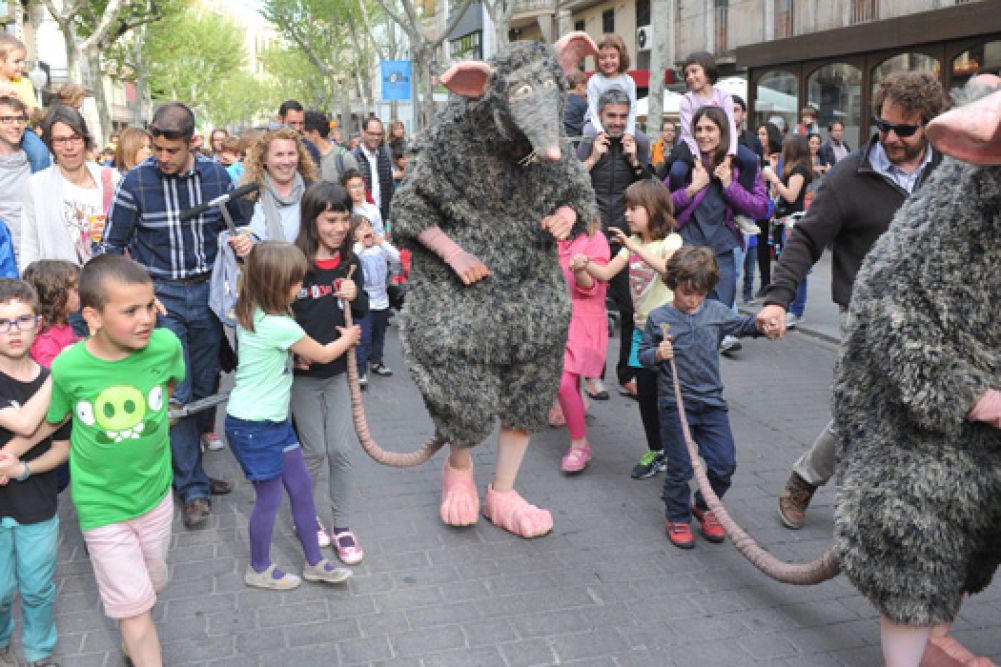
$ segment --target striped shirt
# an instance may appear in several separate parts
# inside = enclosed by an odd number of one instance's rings
[[[94,243],[93,254],[109,253],[123,254],[127,247],[132,258],[147,269],[155,280],[182,280],[204,276],[211,272],[216,258],[218,235],[225,227],[218,207],[214,207],[189,220],[179,221],[183,212],[232,190],[233,183],[225,168],[212,159],[196,154],[193,168],[184,174],[167,176],[161,172],[155,157],[150,157],[125,175],[116,191],[102,241]],[[237,223],[243,220],[236,201],[227,204],[231,214]]]

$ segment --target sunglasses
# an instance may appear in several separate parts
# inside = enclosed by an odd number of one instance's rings
[[[873,122],[881,133],[888,134],[891,130],[895,132],[899,138],[905,138],[913,135],[924,126],[924,123],[914,125],[910,124],[896,124],[888,122],[878,117],[874,117]]]

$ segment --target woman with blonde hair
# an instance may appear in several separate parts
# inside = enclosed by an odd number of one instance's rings
[[[152,135],[145,129],[134,127],[130,127],[120,131],[118,144],[115,149],[114,161],[113,166],[123,174],[145,160],[152,155]]]
[[[249,197],[255,200],[249,229],[261,239],[293,242],[298,235],[300,223],[300,201],[307,186],[319,178],[319,172],[297,131],[286,126],[267,131],[248,148],[244,162],[245,170],[240,184],[258,183],[261,189]]]

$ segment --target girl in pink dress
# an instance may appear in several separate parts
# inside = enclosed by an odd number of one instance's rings
[[[561,461],[561,469],[568,473],[577,473],[584,469],[591,457],[585,422],[585,410],[580,385],[582,377],[598,377],[604,367],[608,341],[608,328],[605,302],[606,298],[607,284],[592,278],[585,268],[589,261],[606,266],[611,255],[606,237],[597,231],[597,224],[592,224],[588,231],[571,241],[559,242],[559,260],[571,292],[572,315],[564,357],[564,366],[558,396],[571,441],[571,447]]]

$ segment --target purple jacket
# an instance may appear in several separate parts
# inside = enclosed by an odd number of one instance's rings
[[[724,224],[733,233],[743,249],[745,240],[734,222],[734,214],[744,214],[755,220],[767,218],[769,199],[759,171],[755,174],[753,192],[746,191],[739,183],[739,168],[734,164],[730,186],[723,190],[723,197],[727,205]],[[685,226],[709,189],[704,188],[691,197],[686,194],[687,185],[671,193],[678,230]],[[664,181],[665,187],[669,187],[669,175]]]

